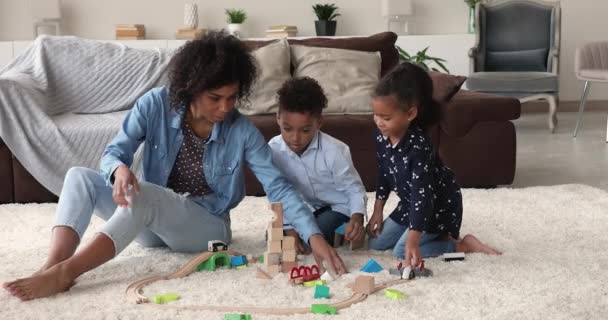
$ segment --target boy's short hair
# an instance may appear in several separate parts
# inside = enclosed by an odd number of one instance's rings
[[[283,111],[303,113],[309,113],[314,116],[320,117],[323,109],[327,107],[327,98],[322,88],[315,79],[308,77],[302,77],[300,78],[294,78],[286,81],[278,91],[278,96],[279,112]]]

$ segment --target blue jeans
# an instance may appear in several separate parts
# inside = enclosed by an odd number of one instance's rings
[[[315,214],[316,222],[324,237],[328,242],[328,243],[333,244],[334,240],[334,230],[350,220],[350,217],[344,215],[344,214],[329,209]]]
[[[177,194],[171,190],[151,183],[139,182],[140,192],[133,197],[129,208],[117,207],[112,196],[112,187],[108,186],[99,172],[86,168],[74,167],[67,172],[57,207],[55,226],[66,226],[72,228],[81,239],[86,230],[94,212],[101,218],[107,221],[100,231],[114,241],[116,256],[134,240],[146,247],[168,246],[171,250],[186,252],[198,252],[207,250],[207,242],[211,240],[219,240],[229,243],[231,239],[230,221],[228,214],[217,216],[209,214],[204,208],[185,196]]]
[[[368,244],[368,249],[379,250],[385,250],[393,248],[393,256],[401,259],[405,259],[405,246],[407,239],[409,229],[404,226],[397,223],[390,218],[386,218],[383,223],[383,228],[381,234],[376,238],[370,238]],[[444,253],[448,253],[455,252],[455,242],[450,239],[444,239],[444,235],[438,234],[430,234],[423,231],[420,242],[420,252],[421,258],[427,258],[440,256]]]

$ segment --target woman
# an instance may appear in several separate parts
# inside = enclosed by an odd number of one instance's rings
[[[244,198],[244,166],[246,162],[263,185],[270,201],[283,203],[286,219],[290,220],[303,239],[309,242],[319,266],[325,261],[331,271],[341,274],[346,271],[343,263],[333,248],[328,245],[318,228],[310,211],[272,163],[270,150],[260,133],[251,122],[234,109],[237,101],[248,97],[256,72],[253,59],[239,40],[222,32],[211,32],[202,38],[186,43],[171,60],[169,87],[152,89],[138,100],[126,117],[118,134],[104,151],[101,162],[101,173],[85,168],[73,168],[68,171],[57,207],[56,224],[53,229],[49,256],[39,271],[29,277],[2,284],[11,294],[24,301],[49,296],[70,288],[77,277],[112,259],[134,240],[147,247],[166,246],[176,251],[191,252],[205,251],[209,240],[221,240],[228,243],[231,239],[229,212]],[[74,254],[94,211],[107,222],[86,246]],[[140,182],[130,169],[135,151],[145,140],[143,172]]]

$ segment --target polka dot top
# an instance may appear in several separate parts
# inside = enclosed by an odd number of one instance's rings
[[[462,217],[462,199],[461,192],[450,169],[444,166],[433,151],[433,146],[419,126],[413,123],[397,145],[393,146],[388,138],[377,131],[376,138],[378,169],[378,185],[375,198],[382,200],[386,200],[392,190],[401,200],[390,216],[394,221],[411,229],[432,233],[447,233],[457,239],[459,235]]]
[[[206,181],[203,169],[203,157],[209,137],[202,139],[195,135],[191,127],[190,122],[185,119],[182,123],[182,130],[184,135],[184,139],[179,151],[174,165],[168,179],[167,187],[180,194],[186,194],[190,196],[202,196],[212,192]]]

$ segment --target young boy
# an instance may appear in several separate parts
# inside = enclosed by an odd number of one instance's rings
[[[269,145],[273,152],[273,162],[300,193],[314,212],[318,226],[329,243],[333,242],[335,229],[347,222],[344,235],[347,240],[352,241],[361,240],[364,236],[363,222],[366,211],[366,194],[360,177],[353,165],[348,145],[320,131],[322,123],[322,111],[327,105],[327,98],[317,81],[308,77],[287,80],[278,92],[279,109],[277,113],[277,121],[282,134],[270,140]],[[297,238],[296,244],[298,253],[308,253],[308,248],[300,241],[296,232],[287,225],[285,233]]]

